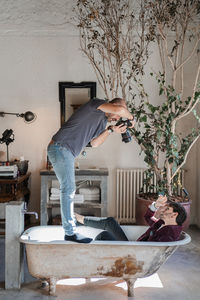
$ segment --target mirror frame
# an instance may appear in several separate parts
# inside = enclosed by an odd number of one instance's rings
[[[82,81],[84,82],[76,83],[67,81],[65,82],[59,82],[59,92],[60,110],[60,115],[61,127],[65,122],[65,116],[66,102],[67,100],[65,94],[65,89],[68,88],[85,88],[90,89],[90,99],[95,98],[96,96],[96,82],[88,82]]]

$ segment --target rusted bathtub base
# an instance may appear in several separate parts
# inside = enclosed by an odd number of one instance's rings
[[[101,266],[97,267],[97,271],[95,273],[88,275],[92,277],[85,277],[80,274],[80,277],[84,277],[88,281],[93,277],[99,277],[114,281],[116,279],[121,279],[125,281],[127,285],[127,293],[129,298],[134,299],[134,284],[137,278],[141,278],[141,272],[143,275],[142,277],[146,277],[151,275],[155,273],[163,263],[176,249],[176,247],[166,247],[165,252],[161,253],[159,257],[157,255],[151,262],[151,268],[145,271],[143,269],[144,262],[138,260],[137,262],[133,254],[119,257],[110,264],[110,268],[106,270],[106,267]],[[49,274],[50,278],[46,279],[49,284],[49,295],[56,296],[56,284],[58,280],[66,278],[70,278],[70,276],[61,277],[57,274],[53,275],[54,274]],[[135,274],[139,273],[139,277]]]
[[[134,284],[137,279],[122,279],[126,282],[127,286],[127,295],[128,297],[133,299],[134,297]],[[52,296],[56,296],[56,284],[59,279],[56,279],[58,278],[52,276],[49,280],[45,281],[48,282],[49,284],[49,295]],[[85,278],[88,280],[90,280],[90,278]],[[43,284],[44,282],[44,281],[42,282]]]

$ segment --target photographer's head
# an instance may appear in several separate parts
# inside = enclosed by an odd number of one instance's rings
[[[126,101],[124,99],[120,98],[115,98],[110,101],[109,102],[109,103],[114,105],[123,106],[125,108],[127,108],[126,103]],[[120,118],[121,117],[117,114],[109,113],[106,114],[108,121],[109,122],[114,121],[118,121]]]
[[[121,98],[114,98],[110,101],[108,102],[110,103],[118,105],[121,105],[127,108],[125,100]]]

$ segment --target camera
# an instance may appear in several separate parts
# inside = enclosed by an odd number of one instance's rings
[[[122,138],[122,142],[123,142],[127,143],[131,141],[132,139],[131,135],[128,129],[128,127],[131,127],[132,125],[131,121],[129,119],[125,119],[125,120],[121,118],[120,118],[118,122],[114,125],[117,126],[121,125],[125,126],[123,125],[127,126],[127,128],[126,132],[125,132],[121,134]]]
[[[3,132],[2,137],[1,139],[0,137],[0,143],[6,143],[6,145],[8,145],[12,142],[14,141],[14,137],[13,130],[11,129],[7,129]]]

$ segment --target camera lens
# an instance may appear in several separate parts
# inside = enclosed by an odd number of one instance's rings
[[[128,129],[127,128],[126,132],[121,134],[122,138],[122,142],[123,142],[127,143],[131,141],[132,139],[131,135]],[[116,124],[116,126],[118,126],[122,124],[122,125],[126,125],[127,127],[131,127],[132,125],[132,123],[128,120],[123,120],[121,117],[120,119]]]
[[[122,138],[122,142],[128,143],[129,142],[133,139],[132,138],[128,130],[126,130],[126,132],[121,134]]]

